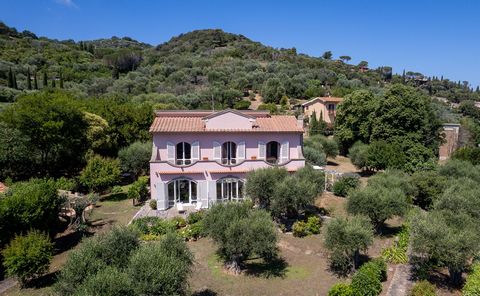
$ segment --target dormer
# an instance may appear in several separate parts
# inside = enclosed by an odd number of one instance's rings
[[[217,112],[203,118],[204,123],[206,131],[211,130],[250,130],[256,125],[256,121],[254,117],[245,114],[235,110],[228,109],[223,111]]]

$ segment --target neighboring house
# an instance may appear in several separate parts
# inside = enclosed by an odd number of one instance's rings
[[[439,159],[441,160],[445,160],[450,158],[454,151],[458,148],[458,144],[460,129],[461,124],[452,123],[448,123],[443,125],[443,133],[445,141],[439,148]]]
[[[254,169],[280,166],[292,172],[304,166],[305,162],[302,152],[303,136],[303,120],[297,120],[294,116],[280,115],[271,115],[264,111],[247,111],[225,110],[220,112],[206,111],[158,111],[149,131],[153,134],[153,149],[150,164],[151,188],[151,198],[157,200],[157,208],[163,210],[180,203],[189,205],[201,203],[201,207],[207,207],[213,203],[221,201],[240,200],[244,198],[244,188],[246,173]]]
[[[302,104],[303,112],[306,118],[310,118],[314,111],[318,120],[322,120],[329,124],[333,124],[335,120],[337,107],[343,100],[342,98],[330,97],[318,97],[313,99]]]

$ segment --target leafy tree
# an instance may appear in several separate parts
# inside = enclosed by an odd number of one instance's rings
[[[344,62],[348,62],[352,59],[350,58],[352,57],[344,55],[342,56],[341,56],[338,58]]]
[[[146,174],[149,169],[149,162],[152,156],[152,142],[147,142],[143,143],[137,141],[127,147],[120,150],[118,155],[120,162],[121,167],[123,171],[131,173],[136,177],[142,174]]]
[[[327,51],[323,53],[322,58],[324,59],[331,60],[333,55],[331,51]]]
[[[309,186],[311,185],[315,190],[317,194],[320,194],[324,189],[325,178],[325,174],[324,172],[320,170],[315,170],[311,165],[307,165],[299,170],[293,175],[297,178],[303,182],[310,184]]]
[[[56,230],[59,222],[58,217],[60,208],[64,201],[57,193],[55,182],[51,180],[45,180],[33,179],[27,182],[17,182],[11,186],[3,198],[0,198],[0,246],[8,242],[11,237],[15,234],[23,233],[33,228],[52,233]]]
[[[133,254],[127,269],[128,274],[133,283],[134,295],[185,295],[188,287],[188,275],[190,274],[193,263],[193,256],[184,241],[173,233],[165,235],[158,244],[144,245]]]
[[[317,112],[313,111],[310,117],[309,128],[309,134],[312,136],[321,133],[321,132],[319,129],[319,124],[317,118],[316,113]]]
[[[246,203],[226,203],[224,204],[216,204],[208,211],[204,220],[205,230],[218,245],[218,252],[224,260],[226,268],[235,273],[240,271],[242,263],[253,255],[267,260],[272,259],[276,256],[277,248],[276,249],[277,238],[276,231],[270,216],[265,210],[253,209]]]
[[[370,218],[370,219],[378,232],[381,228],[386,220],[396,215],[403,215],[407,208],[406,196],[405,195],[400,188],[389,188],[378,186],[367,186],[366,188],[350,192],[347,204],[347,211],[352,214],[357,215],[364,215]]]
[[[305,146],[303,150],[303,153],[307,163],[312,164],[310,165],[322,166],[326,164],[327,162],[325,153],[314,148],[309,146]]]
[[[45,72],[43,72],[43,88],[47,88],[48,86],[48,80],[47,73]]]
[[[53,245],[47,235],[37,231],[32,231],[24,236],[16,236],[2,252],[4,259],[3,264],[8,275],[17,277],[22,285],[24,285],[29,281],[43,274],[47,271],[51,261],[53,253]]]
[[[268,103],[274,103],[278,104],[279,103],[281,98],[284,96],[286,91],[281,82],[278,78],[269,78],[265,83],[262,89],[263,102]]]
[[[280,182],[287,177],[288,173],[285,169],[281,168],[261,168],[248,173],[246,180],[246,194],[257,204],[262,208],[269,208],[274,195],[275,190],[277,182]]]
[[[27,68],[27,78],[26,76],[27,82],[27,86],[28,90],[31,90],[32,89],[31,80],[30,70],[31,69]]]
[[[10,127],[0,121],[0,180],[9,177],[13,179],[19,179],[30,176],[34,174],[34,167],[32,167],[33,157],[29,148],[29,139],[18,130]]]
[[[353,145],[352,145],[348,151],[349,152],[348,156],[353,164],[359,169],[364,170],[370,170],[368,159],[368,145],[365,144],[359,141],[358,141]]]
[[[326,92],[321,81],[316,79],[312,79],[307,81],[307,88],[306,88],[304,96],[308,98],[320,97],[324,96]]]
[[[325,236],[325,246],[330,252],[343,257],[349,258],[352,267],[356,268],[359,266],[360,252],[365,251],[373,244],[373,237],[374,235],[373,230],[368,218],[360,216],[354,216],[350,218],[337,218],[333,219],[326,225]]]
[[[99,296],[134,296],[134,285],[130,277],[125,273],[116,268],[107,266],[103,269],[92,275],[86,278],[84,282],[79,286],[75,295],[82,296],[96,295]]]
[[[79,179],[80,183],[87,187],[90,191],[94,191],[98,192],[107,188],[117,183],[120,179],[120,167],[118,159],[109,159],[96,155],[89,159],[86,166],[80,175]]]
[[[360,181],[359,176],[355,174],[350,174],[352,175],[344,175],[335,182],[333,186],[333,191],[336,196],[340,196],[344,197],[347,196],[350,191],[355,189],[359,187],[360,185]]]
[[[38,154],[40,169],[50,174],[56,172],[70,169],[76,167],[82,163],[87,147],[86,134],[87,128],[87,124],[84,119],[82,112],[78,110],[69,94],[61,92],[37,92],[19,97],[14,104],[5,109],[0,116],[0,121],[3,121],[8,127],[16,129],[29,138],[29,145],[31,153]]]
[[[298,178],[295,176],[289,176],[276,184],[273,195],[271,199],[271,210],[274,216],[279,217],[283,216],[292,217],[298,216],[299,212],[304,210],[308,205],[312,205],[318,192],[314,184]]]
[[[304,146],[307,147],[311,147],[317,150],[321,151],[325,153],[327,157],[334,158],[338,155],[339,151],[338,145],[336,141],[331,139],[326,138],[325,136],[319,135],[315,135],[309,137],[304,140]]]
[[[443,176],[439,175],[439,173],[435,171],[419,171],[412,174],[411,178],[411,182],[414,188],[413,201],[414,204],[426,210],[430,208],[437,197],[441,195],[446,188],[447,184],[447,178]]]
[[[129,187],[127,195],[129,199],[132,199],[134,205],[136,205],[139,201],[143,201],[147,199],[148,197],[148,177],[144,177],[140,178],[136,181]]]
[[[479,165],[480,163],[480,148],[478,147],[461,147],[453,153],[452,158],[453,159],[468,161],[475,165]]]

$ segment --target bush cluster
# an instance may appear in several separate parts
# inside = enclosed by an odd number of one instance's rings
[[[353,275],[351,285],[355,295],[364,296],[375,295],[379,295],[382,289],[382,281],[386,280],[386,265],[384,261],[380,259],[368,262],[361,266],[359,270]]]
[[[336,196],[340,196],[343,197],[347,196],[350,191],[355,189],[359,187],[360,183],[360,180],[358,175],[354,174],[349,174],[341,177],[334,183],[333,188],[333,192]]]
[[[473,296],[480,295],[480,264],[476,262],[473,266],[471,273],[467,276],[465,284],[462,290],[462,292],[463,296]]]
[[[302,237],[314,234],[318,234],[320,233],[321,223],[321,219],[315,216],[311,216],[307,218],[307,221],[303,221],[301,220],[294,223],[293,226],[292,231],[293,229],[293,235],[297,237]]]
[[[434,285],[425,280],[416,283],[415,284],[409,294],[409,296],[436,296],[436,289]],[[464,296],[468,296],[479,295],[480,289],[479,289],[473,294],[466,294],[464,290],[463,294]]]
[[[133,200],[134,204],[143,201],[147,199],[149,195],[148,188],[148,177],[140,177],[138,180],[131,184],[131,185],[128,190],[127,194],[128,198]]]

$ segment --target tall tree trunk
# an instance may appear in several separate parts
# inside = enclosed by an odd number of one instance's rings
[[[353,260],[353,265],[355,271],[359,266],[359,261],[360,253],[359,249],[356,249],[354,253]]]
[[[240,263],[240,256],[233,256],[230,261],[227,261],[224,266],[226,270],[230,273],[237,275],[240,274],[241,270]]]

